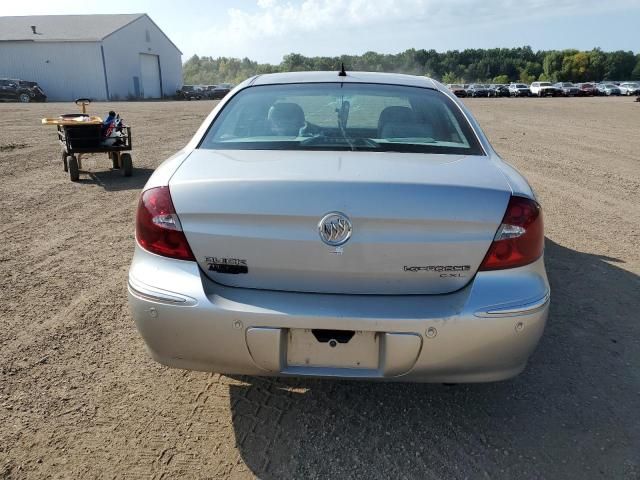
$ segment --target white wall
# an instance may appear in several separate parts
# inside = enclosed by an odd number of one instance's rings
[[[50,101],[70,101],[76,98],[85,97],[96,99],[106,99],[104,72],[99,44],[95,42],[39,42],[17,41],[15,42],[0,42],[0,77],[6,77],[38,82]]]
[[[181,54],[174,46],[147,16],[143,16],[107,37],[102,42],[104,50],[109,89],[111,99],[126,99],[128,95],[135,96],[133,77],[138,77],[142,89],[142,77],[140,67],[140,53],[159,55],[159,61],[163,95],[168,96],[174,95],[176,90],[182,86],[182,71]],[[149,41],[147,41],[147,30],[149,34]]]

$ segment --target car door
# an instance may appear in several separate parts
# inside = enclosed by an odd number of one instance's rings
[[[6,86],[5,93],[6,97],[5,100],[17,100],[19,97],[20,88],[16,81],[12,80],[7,80],[7,84]]]
[[[0,101],[5,101],[8,99],[8,95],[9,81],[0,79]]]

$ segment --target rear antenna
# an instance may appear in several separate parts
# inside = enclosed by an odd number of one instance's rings
[[[346,77],[347,75],[345,70],[344,63],[342,63],[341,66],[341,70],[338,74],[338,76],[342,77]]]

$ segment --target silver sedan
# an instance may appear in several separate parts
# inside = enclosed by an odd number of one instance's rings
[[[523,371],[543,332],[549,307],[550,292],[543,260],[544,234],[541,208],[526,180],[497,155],[469,111],[446,87],[428,78],[391,74],[345,72],[309,72],[256,76],[239,85],[217,105],[185,148],[164,162],[151,177],[140,196],[136,225],[136,247],[129,275],[129,302],[134,320],[154,359],[168,366],[232,374],[337,377],[429,382],[483,382],[507,379]]]

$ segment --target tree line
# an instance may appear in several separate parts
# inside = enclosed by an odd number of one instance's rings
[[[462,83],[485,82],[498,83],[544,81],[569,81],[580,82],[610,80],[640,80],[640,55],[630,51],[605,52],[598,48],[588,51],[581,51],[573,49],[534,52],[530,46],[514,48],[472,49],[438,52],[434,50],[410,49],[398,54],[382,54],[374,52],[367,52],[361,55],[344,55],[333,57],[309,57],[293,53],[284,56],[280,65],[263,64],[244,58],[211,57],[194,55],[183,64],[184,84],[208,84],[231,83],[236,84],[253,75],[278,72],[316,70],[339,70],[343,62],[347,70],[390,72],[426,75],[440,80],[444,83]]]

